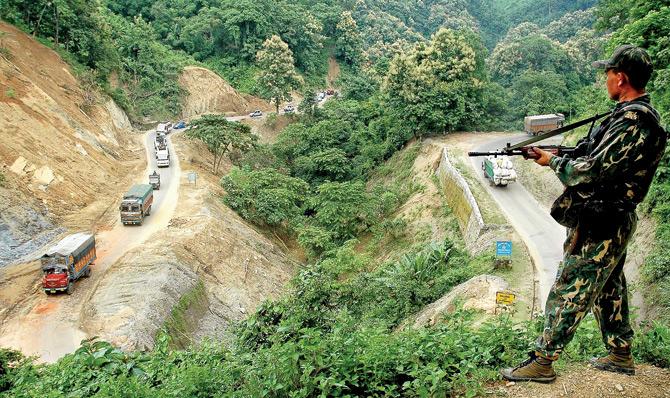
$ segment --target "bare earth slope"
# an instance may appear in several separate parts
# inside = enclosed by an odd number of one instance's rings
[[[230,116],[248,113],[256,109],[266,111],[273,110],[273,106],[262,100],[249,95],[239,93],[224,80],[215,73],[205,68],[193,66],[186,66],[179,79],[180,86],[187,92],[183,105],[183,117],[189,119],[201,115],[215,113],[225,114]]]
[[[114,192],[127,181],[128,171],[142,164],[134,151],[142,150],[137,140],[129,133],[130,123],[124,113],[110,100],[98,95],[90,97],[91,89],[80,85],[67,65],[57,54],[10,25],[0,23],[0,31],[5,33],[0,44],[11,55],[0,58],[0,123],[2,134],[0,142],[0,165],[7,181],[5,189],[0,188],[1,205],[0,228],[0,266],[30,252],[62,231],[55,228],[54,223],[73,229],[91,229],[108,204],[107,194]]]

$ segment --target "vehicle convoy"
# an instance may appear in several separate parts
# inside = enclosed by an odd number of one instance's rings
[[[558,113],[554,114],[526,116],[524,119],[524,131],[529,134],[534,135],[538,135],[562,127],[565,120],[565,115]]]
[[[158,167],[169,167],[170,165],[170,157],[169,152],[167,148],[163,149],[158,149],[156,152],[156,163]]]
[[[149,175],[149,182],[153,189],[155,190],[159,190],[160,188],[160,174],[155,171]]]
[[[131,224],[137,224],[142,225],[145,217],[150,215],[152,203],[153,203],[153,187],[149,184],[137,184],[132,186],[128,192],[123,197],[121,204],[119,208],[121,221],[124,225]]]
[[[516,181],[517,175],[512,162],[507,155],[501,156],[487,156],[482,163],[482,168],[484,171],[484,177],[488,179],[496,186],[506,186],[510,183]]]
[[[86,277],[90,275],[91,270],[90,266],[96,258],[95,238],[92,234],[82,233],[75,233],[64,238],[54,246],[50,247],[47,251],[41,258],[41,267],[44,274],[42,282],[42,286],[46,294],[55,293],[58,291],[64,291],[68,294],[72,294],[74,287],[74,282],[82,277]]]

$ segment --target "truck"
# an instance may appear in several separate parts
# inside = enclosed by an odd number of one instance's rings
[[[565,116],[559,112],[554,114],[537,115],[527,116],[524,119],[524,131],[531,135],[538,135],[563,126],[563,122],[565,121]]]
[[[74,282],[82,277],[89,277],[91,270],[91,265],[96,258],[95,236],[91,234],[81,232],[67,236],[53,246],[48,249],[44,255],[40,257],[41,267],[43,273],[42,286],[46,294],[65,291],[68,295],[73,293],[74,287]]]
[[[149,184],[137,184],[132,186],[128,192],[124,194],[121,204],[119,208],[121,221],[124,225],[133,224],[137,224],[142,225],[145,217],[150,215],[152,203],[153,203],[153,187]]]
[[[155,138],[154,145],[154,149],[157,151],[163,149],[167,149],[167,140],[164,134],[162,133],[157,133]]]
[[[156,171],[154,170],[149,176],[149,183],[152,187],[155,190],[159,190],[161,181],[160,180],[160,174]]]
[[[169,167],[170,165],[170,157],[169,152],[167,148],[163,149],[160,149],[156,151],[156,163],[158,167]]]
[[[498,156],[490,155],[485,158],[482,164],[482,168],[484,172],[484,177],[490,180],[491,183],[496,186],[506,186],[510,183],[516,181],[517,175],[512,162],[507,155]]]
[[[158,124],[156,130],[157,133],[169,134],[173,129],[173,124],[171,123],[173,122],[165,121]]]

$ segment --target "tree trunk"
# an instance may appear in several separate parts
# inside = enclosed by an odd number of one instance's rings
[[[38,33],[40,27],[43,14],[46,9],[50,4],[48,1],[44,6],[40,12],[37,23],[35,29],[33,33],[33,37],[35,37]]]
[[[54,10],[56,22],[55,43],[57,48],[59,45],[59,15],[57,5],[58,4],[54,3]]]

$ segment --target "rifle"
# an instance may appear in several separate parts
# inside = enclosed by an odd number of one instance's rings
[[[487,156],[491,155],[496,156],[506,155],[513,156],[522,156],[526,159],[538,159],[540,155],[533,151],[534,147],[539,148],[552,153],[557,156],[572,155],[575,148],[557,145],[531,146],[532,144],[574,129],[592,122],[591,129],[597,120],[610,114],[610,112],[606,112],[562,127],[551,130],[546,133],[537,136],[513,145],[508,142],[504,148],[496,151],[484,152],[468,152],[468,156]]]
[[[538,148],[549,152],[557,156],[572,155],[574,152],[575,148],[571,147],[556,145],[540,145],[538,146],[523,146],[518,148],[512,149],[505,148],[497,151],[485,152],[468,152],[468,156],[474,157],[477,156],[490,156],[488,155],[499,156],[505,155],[514,156],[523,156],[524,159],[536,159],[540,157],[532,148]]]

